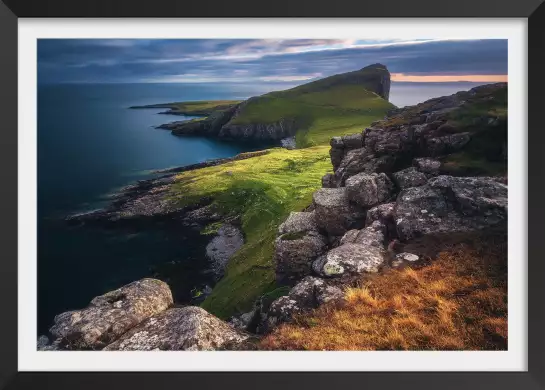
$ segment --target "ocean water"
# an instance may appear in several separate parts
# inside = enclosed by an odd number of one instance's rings
[[[243,151],[256,150],[256,146],[227,143],[205,138],[184,138],[172,136],[169,131],[154,129],[156,125],[184,118],[158,114],[162,109],[129,110],[129,106],[189,100],[242,99],[274,90],[285,89],[293,85],[143,84],[38,85],[38,334],[44,334],[52,324],[54,316],[64,311],[85,307],[93,297],[142,277],[153,276],[168,280],[178,301],[190,299],[192,290],[213,282],[213,275],[204,271],[208,266],[199,237],[186,232],[151,230],[144,232],[71,227],[63,221],[67,215],[100,207],[111,193],[135,180],[149,178],[152,170],[191,164],[209,159],[232,156]],[[475,84],[430,84],[392,83],[391,101],[398,106],[417,103],[432,97],[446,95],[475,86]]]

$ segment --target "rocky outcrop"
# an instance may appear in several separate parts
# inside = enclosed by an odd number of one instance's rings
[[[357,221],[360,219],[362,212],[349,203],[348,192],[346,188],[321,188],[313,194],[313,202],[318,228],[326,232],[332,236],[341,236],[349,229],[357,227]]]
[[[271,305],[266,315],[262,320],[263,324],[261,326],[264,332],[270,330],[281,323],[292,321],[294,315],[301,314],[317,307],[325,303],[342,300],[344,296],[342,289],[338,286],[330,284],[324,280],[316,277],[307,276],[291,289],[288,295],[276,299]]]
[[[426,185],[406,189],[399,194],[396,206],[395,218],[398,235],[402,241],[428,234],[463,232],[482,229],[505,223],[507,216],[507,186],[490,178],[474,177],[463,178],[447,176],[439,176],[429,180]]]
[[[241,343],[248,339],[249,335],[235,329],[223,321],[210,314],[200,307],[189,306],[181,308],[173,308],[148,319],[124,334],[114,342],[108,345],[104,350],[142,351],[159,350],[185,350],[194,351],[222,349],[226,344]]]
[[[369,208],[378,204],[389,200],[393,193],[393,184],[386,174],[382,173],[379,174],[375,173],[369,174],[365,173],[361,173],[351,177],[346,180],[345,186],[347,189],[348,199],[354,203],[364,208]]]
[[[276,278],[278,283],[292,285],[298,280],[306,275],[310,274],[312,261],[325,252],[327,245],[327,240],[318,231],[318,226],[316,225],[314,212],[292,212],[289,217],[279,228],[279,236],[275,241],[275,250]]]
[[[201,350],[240,349],[242,344],[247,348],[250,335],[235,328],[199,307],[191,306],[173,308],[172,294],[167,284],[155,279],[142,279],[100,296],[94,298],[86,309],[63,313],[55,317],[55,324],[50,330],[53,342],[46,336],[40,336],[37,343],[37,349],[43,351],[70,350],[137,350],[141,351],[158,350]]]
[[[143,279],[93,299],[87,308],[63,313],[56,316],[54,320],[54,324],[50,331],[54,338],[65,349],[101,349],[144,320],[153,316],[163,311],[173,304],[173,299],[170,289],[166,283],[155,279]]]

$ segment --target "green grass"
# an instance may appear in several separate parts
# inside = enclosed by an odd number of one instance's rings
[[[296,134],[297,147],[302,148],[327,144],[331,137],[355,133],[361,131],[372,122],[384,116],[386,112],[394,106],[376,94],[367,90],[362,85],[339,85],[327,90],[314,91],[301,93],[292,93],[288,91],[274,92],[252,99],[231,123],[236,124],[265,123],[273,123],[285,119],[293,119],[299,129]]]
[[[321,187],[321,177],[332,169],[326,145],[307,149],[288,150],[279,148],[273,149],[268,154],[225,164],[182,173],[178,175],[169,192],[169,200],[182,206],[193,203],[202,197],[209,196],[213,199],[213,205],[223,216],[240,216],[246,240],[245,244],[230,261],[225,274],[201,306],[221,318],[226,318],[236,313],[249,310],[257,297],[276,288],[275,279],[275,267],[273,259],[273,244],[279,224],[285,220],[291,211],[300,211],[311,203],[312,193]]]
[[[187,115],[208,115],[215,111],[220,111],[232,107],[232,106],[241,102],[240,100],[216,100],[212,101],[195,101],[179,102],[165,103],[142,106],[134,106],[130,108],[168,108],[175,112],[183,113]]]

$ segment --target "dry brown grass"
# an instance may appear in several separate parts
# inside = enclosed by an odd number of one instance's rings
[[[324,306],[307,315],[296,318],[295,323],[282,325],[261,341],[261,349],[288,350],[490,350],[507,349],[507,298],[506,237],[501,236],[469,238],[462,243],[445,244],[434,262],[417,269],[392,270],[363,282],[357,287],[347,289],[344,303],[334,306]]]

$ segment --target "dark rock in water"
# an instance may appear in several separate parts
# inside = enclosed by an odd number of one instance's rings
[[[382,173],[378,174],[374,173],[369,174],[365,173],[360,173],[347,179],[345,183],[347,190],[348,199],[362,207],[368,208],[389,200],[393,193],[394,188],[393,184],[386,174]]]
[[[167,284],[159,280],[153,279],[142,279],[100,296],[94,298],[88,307],[84,309],[62,313],[55,317],[54,324],[50,331],[63,349],[101,349],[144,320],[167,309],[173,302],[171,291]]]
[[[242,231],[233,225],[225,223],[219,228],[217,234],[206,247],[206,251],[207,257],[213,261],[213,269],[218,274],[222,274],[230,259],[242,246],[244,243],[244,239]]]
[[[396,172],[392,174],[393,180],[400,189],[403,189],[411,187],[421,186],[427,182],[427,178],[425,174],[416,170],[414,167],[410,167],[403,170]]]
[[[398,235],[403,241],[423,235],[443,233],[465,232],[494,226],[506,222],[507,216],[507,186],[491,178],[483,177],[465,177],[439,176],[429,180],[427,184],[423,186],[406,189],[399,194],[396,207],[395,216]]]
[[[235,329],[223,321],[207,312],[202,308],[193,306],[178,308],[172,308],[148,319],[126,333],[116,341],[108,345],[104,350],[111,351],[119,350],[128,351],[171,350],[187,350],[191,351],[214,350],[222,349],[228,343],[241,343],[248,339],[249,335]]]
[[[313,264],[313,270],[319,274],[328,277],[339,277],[345,275],[358,275],[364,273],[377,273],[385,260],[383,249],[373,245],[349,243],[337,247],[331,250],[326,254],[317,259]]]
[[[433,175],[438,175],[441,165],[440,161],[429,158],[414,158],[413,164],[417,170],[426,174]]]
[[[312,261],[325,252],[327,245],[326,239],[316,231],[307,231],[309,232],[289,233],[283,234],[275,240],[275,248],[276,278],[278,283],[293,285],[295,281],[306,275],[310,274]]]

